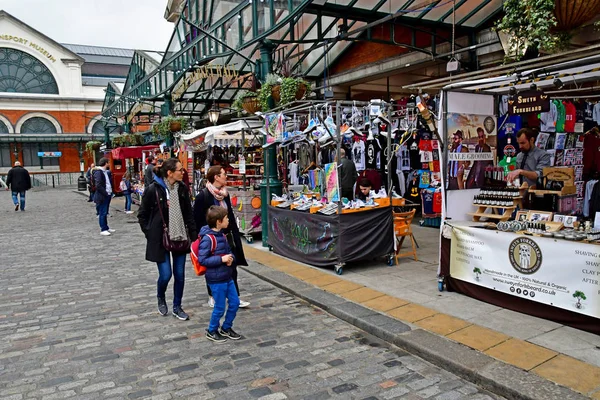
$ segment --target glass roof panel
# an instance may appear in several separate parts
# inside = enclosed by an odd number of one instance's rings
[[[466,21],[465,21],[463,25],[471,27],[475,27],[482,23],[492,15],[502,8],[502,0],[493,0],[488,4],[486,5],[474,15]]]
[[[408,11],[412,11],[404,14],[404,16],[408,17],[415,18],[419,17],[422,13],[429,10],[430,12],[433,8],[439,6],[448,2],[452,3],[452,0],[443,0],[443,2],[439,4],[434,4],[438,1],[432,0],[418,0],[413,3],[409,5],[404,8]]]
[[[329,0],[328,3],[330,4],[334,4],[342,6],[346,6],[350,4],[353,0]]]
[[[430,10],[424,17],[424,19],[437,21],[445,14],[452,11],[453,1],[444,0],[439,3],[436,7]],[[459,8],[458,6],[459,0],[457,0],[457,9]],[[450,24],[452,20],[450,16]]]
[[[358,0],[353,6],[353,8],[360,8],[364,9],[371,10],[379,3],[379,0]]]
[[[456,9],[456,23],[457,23],[479,6],[486,0],[467,0],[466,2]],[[483,10],[479,10],[476,15],[470,18],[470,21],[466,21],[471,23],[474,18],[476,18],[481,21],[489,16],[489,14],[483,14]],[[452,15],[450,14],[444,22],[452,24]],[[496,3],[500,3],[500,8],[502,0],[495,0]],[[471,24],[464,24],[470,26],[474,26]]]

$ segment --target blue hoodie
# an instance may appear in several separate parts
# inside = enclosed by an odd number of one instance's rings
[[[207,283],[222,283],[227,282],[232,279],[232,274],[236,263],[235,258],[225,236],[222,232],[217,232],[206,225],[201,228],[200,233],[201,240],[199,245],[198,256],[199,263],[207,268],[205,275]],[[229,266],[222,262],[221,256],[231,254],[234,256],[233,265]],[[217,243],[214,253],[211,254],[212,242],[208,234],[214,235]]]

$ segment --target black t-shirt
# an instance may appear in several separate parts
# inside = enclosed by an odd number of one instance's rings
[[[377,169],[377,158],[379,153],[381,149],[377,140],[373,139],[366,142],[365,153],[365,165],[366,169]]]
[[[421,199],[419,185],[419,180],[418,178],[415,180],[411,180],[409,183],[405,197],[412,202],[417,204],[421,204]]]
[[[407,141],[406,145],[409,151],[410,165],[411,169],[421,169],[421,164],[419,150],[419,144],[420,140],[419,135],[414,137],[411,135]]]

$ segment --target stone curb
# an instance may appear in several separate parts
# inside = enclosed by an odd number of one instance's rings
[[[588,397],[572,390],[547,380],[535,374],[499,361],[478,351],[422,329],[416,329],[395,319],[306,283],[283,272],[275,270],[257,262],[251,261],[251,267],[239,267],[245,271],[308,302],[349,323],[387,342],[397,346],[435,365],[508,399],[523,400],[563,400],[588,399]]]

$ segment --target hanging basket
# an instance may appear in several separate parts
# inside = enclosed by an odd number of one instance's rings
[[[279,103],[281,96],[281,87],[280,85],[276,85],[272,87],[271,92],[271,96],[276,103]]]
[[[177,132],[181,131],[182,126],[180,121],[171,121],[169,125],[169,130],[172,132]]]
[[[307,88],[307,87],[304,83],[300,83],[296,92],[295,98],[297,99],[295,100],[301,100],[304,96],[306,92]]]
[[[261,110],[261,106],[259,101],[257,97],[247,97],[243,99],[242,104],[242,108],[247,112],[250,114],[253,114]]]
[[[555,0],[555,6],[554,13],[558,23],[556,29],[560,31],[567,31],[581,26],[585,23],[591,20],[600,13],[600,0]]]

